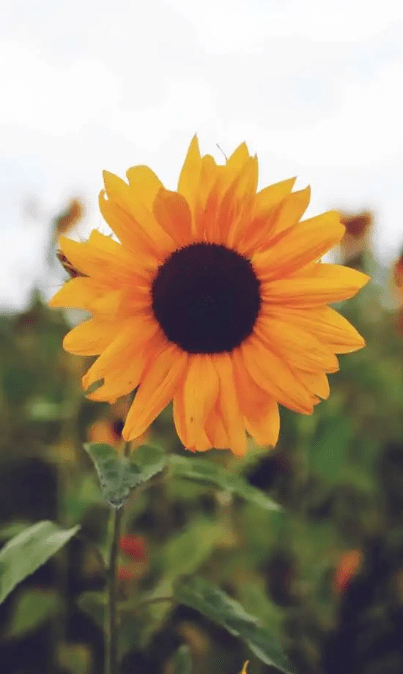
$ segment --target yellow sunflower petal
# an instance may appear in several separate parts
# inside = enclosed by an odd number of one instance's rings
[[[64,337],[63,344],[63,348],[67,351],[74,354],[86,356],[92,356],[100,354],[113,340],[116,336],[116,326],[109,322],[101,320],[97,318],[93,318],[76,326]]]
[[[185,161],[179,177],[178,186],[178,192],[185,198],[189,205],[192,213],[194,210],[198,195],[198,191],[201,169],[201,158],[197,136],[195,135],[191,141]]]
[[[346,299],[357,293],[369,280],[368,276],[356,270],[338,265],[318,263],[309,276],[295,276],[282,280],[278,280],[263,284],[261,293],[263,300],[269,304],[282,304],[307,308],[314,307]]]
[[[176,388],[184,373],[189,356],[176,347],[176,345],[171,344],[166,346],[151,360],[142,376],[141,384],[128,414],[122,434],[126,441],[134,439],[143,433],[157,416],[168,404],[174,396]]]
[[[127,253],[120,245],[114,242],[118,248],[114,248],[111,246],[109,251],[93,245],[89,243],[83,243],[72,240],[62,236],[59,240],[59,244],[61,249],[73,266],[83,273],[98,281],[102,279],[108,283],[110,287],[121,287],[122,282],[129,281],[135,283],[137,279],[140,283],[146,278],[143,268],[135,267],[134,260],[131,263]],[[123,251],[118,251],[120,247]]]
[[[152,209],[154,200],[159,191],[163,187],[162,183],[155,173],[148,167],[143,165],[139,165],[128,169],[126,173],[128,180],[130,189],[134,198],[141,195],[141,199],[147,208]]]
[[[296,367],[310,371],[315,371],[322,369],[327,372],[336,372],[339,368],[337,358],[328,346],[324,345],[312,334],[301,328],[297,321],[287,322],[279,318],[263,314],[258,319],[255,329],[255,333],[269,349],[281,354],[282,358],[292,367]]]
[[[152,212],[152,208],[148,201],[148,194],[146,189],[144,198],[141,190],[137,193],[126,183],[115,175],[105,171],[103,173],[105,189],[109,199],[117,203],[120,208],[132,217],[139,226],[143,229],[152,240],[155,247],[162,254],[166,254],[174,249],[174,243],[172,239],[165,231],[158,222]]]
[[[185,415],[185,404],[183,388],[183,382],[179,384],[173,399],[173,415],[175,427],[183,446],[191,451],[206,451],[212,447],[212,445],[203,428],[197,435],[196,441],[192,443],[189,438]]]
[[[126,381],[126,370],[130,367],[131,363],[136,361],[137,355],[142,353],[145,344],[154,337],[158,329],[154,321],[147,320],[144,316],[139,315],[126,320],[117,331],[115,322],[115,338],[92,365],[83,378],[83,383],[85,390],[99,380],[104,378],[104,386],[101,392],[108,396],[107,389],[108,382],[113,380],[114,392],[116,388],[115,381],[119,387],[119,380]],[[122,385],[122,391],[117,397],[124,395],[123,390],[126,387]],[[136,387],[139,382],[137,381],[128,392]]]
[[[339,213],[333,210],[321,215],[304,221],[283,231],[274,241],[269,241],[267,249],[253,256],[253,265],[259,278],[266,281],[278,278],[284,278],[311,262],[319,259],[332,247],[340,241],[345,231],[345,227],[341,224]]]
[[[327,376],[324,372],[316,371],[318,372],[309,372],[301,370],[295,370],[295,374],[303,383],[309,391],[313,394],[320,397],[322,399],[328,399],[330,392],[330,388]]]
[[[199,183],[197,194],[196,203],[202,207],[204,207],[207,197],[211,190],[212,186],[216,180],[219,169],[214,158],[210,155],[204,155],[201,160]]]
[[[257,182],[258,163],[256,157],[250,157],[245,144],[237,149],[224,166],[217,166],[214,161],[206,162],[205,172],[207,177],[203,180],[203,173],[205,157],[203,157],[200,184],[200,192],[205,196],[196,200],[195,217],[195,231],[201,239],[215,243],[227,243],[230,237],[232,242],[235,238],[234,234],[242,209],[243,202],[249,197],[249,207],[252,208]]]
[[[258,386],[249,373],[245,365],[240,349],[235,349],[231,354],[234,366],[236,383],[239,394],[240,408],[244,418],[246,429],[259,445],[265,446],[266,445],[274,446],[277,442],[280,428],[280,420],[278,406],[277,402],[262,389]]]
[[[200,438],[203,438],[205,425],[216,403],[219,392],[219,379],[211,357],[206,354],[196,354],[190,358],[185,379],[183,395],[184,403],[185,422],[187,429],[187,436],[190,447],[196,447]]]
[[[210,414],[205,426],[205,430],[210,442],[211,446],[217,449],[228,449],[230,445],[228,434],[224,426],[221,413],[218,402]]]
[[[90,310],[94,302],[105,293],[105,289],[99,282],[87,277],[77,277],[66,282],[48,303],[52,307],[75,307]]]
[[[227,158],[226,164],[229,170],[233,171],[237,173],[240,171],[250,158],[249,152],[245,141],[239,145],[228,159]]]
[[[285,198],[281,206],[274,226],[274,230],[276,234],[286,229],[295,224],[299,221],[309,205],[311,191],[309,186],[302,190],[294,192]]]
[[[251,214],[253,211],[258,175],[258,166],[256,157],[251,157],[236,182],[237,194],[232,197],[228,211],[222,219],[221,230],[223,235],[222,242],[231,247],[237,246],[238,242],[246,232],[247,234],[251,227]]]
[[[245,229],[241,236],[237,239],[237,249],[248,258],[257,252],[267,248],[267,243],[273,236],[274,225],[278,216],[281,204],[285,197],[289,195],[295,182],[295,177],[268,187],[257,193],[254,202],[253,216],[250,220],[249,227]]]
[[[267,391],[272,397],[285,406],[293,410],[306,414],[311,414],[313,410],[312,403],[312,396],[306,388],[298,379],[288,365],[281,358],[271,351],[256,337],[252,335],[248,340],[243,343],[240,347],[246,368],[258,386]]]
[[[190,210],[185,198],[176,192],[160,189],[154,201],[153,207],[153,211],[156,218],[165,231],[172,237],[178,247],[185,246],[191,242],[192,219]]]
[[[134,253],[137,262],[148,268],[153,267],[160,259],[160,255],[152,239],[138,224],[135,219],[121,208],[118,204],[111,200],[105,198],[105,193],[103,189],[99,195],[99,204],[100,210],[105,220],[124,246]]]
[[[218,354],[213,361],[218,374],[220,384],[219,395],[219,404],[222,415],[223,424],[228,436],[230,449],[237,455],[241,456],[245,454],[247,449],[247,445],[244,425],[239,405],[235,383],[233,365],[229,354]]]
[[[184,397],[183,393],[184,377],[182,381],[178,382],[176,390],[173,397],[173,418],[175,427],[180,440],[185,448],[190,448],[191,444],[188,435],[188,431],[185,420]]]
[[[255,203],[255,212],[257,216],[266,214],[272,210],[273,206],[277,205],[286,197],[290,194],[297,178],[293,178],[278,182],[263,189],[256,194]]]
[[[268,321],[272,317],[285,321],[290,324],[298,324],[300,328],[308,331],[321,341],[325,343],[336,353],[348,353],[359,349],[365,347],[365,340],[346,318],[330,307],[322,307],[311,309],[300,309],[284,307],[279,309],[275,308],[268,315]]]

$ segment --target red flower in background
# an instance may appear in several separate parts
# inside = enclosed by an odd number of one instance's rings
[[[119,547],[122,552],[133,559],[140,560],[144,560],[148,559],[148,550],[146,540],[141,536],[136,535],[132,534],[126,534],[128,535],[121,536],[119,542]]]
[[[120,537],[119,542],[119,550],[125,555],[127,559],[123,565],[119,565],[117,571],[117,579],[123,581],[130,581],[141,577],[148,568],[148,547],[146,539],[142,536],[131,534],[127,534]]]
[[[338,593],[345,591],[353,578],[358,573],[362,566],[363,554],[361,550],[357,549],[353,549],[345,552],[341,556],[333,578],[333,584],[334,590]]]

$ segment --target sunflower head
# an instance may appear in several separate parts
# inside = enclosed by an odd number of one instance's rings
[[[166,190],[152,170],[145,166],[135,166],[127,171],[127,182],[105,171],[105,188],[99,195],[100,210],[117,238],[92,232],[87,242],[81,243],[62,237],[59,242],[63,253],[80,275],[68,281],[50,302],[54,306],[75,306],[91,311],[93,317],[66,334],[63,347],[74,354],[99,356],[82,380],[86,390],[101,381],[100,387],[87,396],[94,400],[111,402],[137,389],[122,432],[126,441],[138,437],[172,399],[175,426],[184,446],[197,451],[225,447],[240,455],[247,451],[247,432],[260,445],[275,445],[279,431],[278,403],[298,412],[311,415],[314,405],[330,394],[326,374],[338,370],[337,354],[361,349],[365,342],[348,321],[327,305],[353,296],[369,279],[357,270],[319,262],[324,253],[341,240],[345,230],[335,210],[301,221],[310,199],[310,188],[292,192],[294,178],[257,190],[258,161],[242,143],[222,166],[209,155],[201,156],[196,136],[191,143],[175,191]]]

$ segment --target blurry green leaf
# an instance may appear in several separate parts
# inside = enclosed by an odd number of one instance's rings
[[[86,644],[71,644],[63,643],[58,646],[57,655],[59,665],[67,672],[71,674],[88,674],[92,669],[92,657],[90,649]]]
[[[82,520],[86,512],[90,507],[95,506],[106,508],[107,506],[101,495],[95,475],[92,473],[82,473],[75,476],[68,482],[60,497],[59,515],[64,523],[68,525]]]
[[[173,455],[170,460],[174,475],[178,477],[212,485],[228,491],[267,510],[281,510],[281,506],[276,503],[260,490],[252,486],[242,477],[236,474],[227,472],[226,470],[206,460],[196,459]]]
[[[106,444],[93,443],[84,445],[96,468],[100,481],[102,492],[107,501],[116,508],[120,508],[131,489],[150,479],[164,468],[166,461],[165,453],[158,447],[145,445],[138,448],[127,457],[121,455],[112,447]]]
[[[52,401],[38,399],[31,402],[27,406],[27,416],[31,419],[35,421],[49,422],[50,421],[62,421],[71,418],[75,408],[64,403],[56,403]]]
[[[25,590],[18,596],[14,606],[12,618],[6,633],[6,638],[12,638],[24,636],[28,632],[34,630],[39,627],[61,610],[61,600],[58,594],[54,591],[33,589],[35,590]]]
[[[84,592],[78,599],[78,604],[79,608],[89,615],[97,626],[103,629],[106,604],[106,595],[102,592]]]
[[[192,674],[192,660],[190,651],[189,646],[183,643],[177,650],[174,656],[173,661],[173,674]]]
[[[172,604],[168,601],[157,601],[161,598],[172,597],[175,580],[179,577],[190,573],[198,569],[205,560],[209,558],[215,546],[226,534],[224,527],[219,523],[206,519],[194,520],[187,530],[175,536],[168,541],[161,553],[161,559],[163,567],[163,576],[155,588],[146,596],[147,613],[148,621],[143,627],[141,636],[144,646],[156,631],[172,609]]]
[[[191,573],[198,568],[211,553],[216,543],[226,535],[225,529],[222,524],[206,519],[192,522],[187,530],[175,536],[166,544],[165,548],[162,552],[163,563],[165,568],[165,576],[173,579],[181,575],[186,575]]]
[[[66,530],[61,529],[54,523],[50,521],[42,521],[29,527],[9,541],[0,552],[0,604],[4,600],[17,584],[33,573],[72,538],[80,527],[76,526]]]
[[[265,585],[265,579],[258,576],[250,578],[242,578],[238,584],[238,592],[241,602],[245,609],[253,615],[265,626],[277,637],[281,635],[286,617],[286,610],[282,607],[276,604],[268,597]]]
[[[189,578],[182,578],[177,584],[175,594],[178,601],[198,611],[213,621],[227,629],[233,635],[245,641],[254,654],[261,660],[270,666],[274,666],[285,674],[291,674],[291,667],[285,654],[276,638],[252,616],[246,612],[240,604],[214,585],[199,576]]]
[[[119,657],[121,661],[131,650],[142,650],[144,646],[142,639],[142,632],[144,628],[144,621],[140,619],[138,615],[126,613],[121,616],[121,620],[119,626]]]
[[[310,466],[317,474],[333,483],[339,482],[343,475],[346,459],[346,451],[349,443],[352,437],[352,427],[351,420],[344,416],[323,419],[318,429],[318,436],[311,447],[308,450],[308,458]]]

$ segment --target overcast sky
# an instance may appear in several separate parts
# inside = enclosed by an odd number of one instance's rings
[[[243,140],[259,156],[261,186],[298,174],[298,186],[312,185],[311,215],[335,206],[348,210],[373,209],[376,214],[375,246],[382,260],[394,259],[403,243],[403,3],[393,0],[141,0],[64,0],[0,0],[0,227],[3,257],[0,266],[0,308],[22,308],[34,281],[43,278],[44,254],[51,218],[65,206],[70,196],[84,196],[87,208],[86,227],[102,225],[96,202],[104,168],[123,176],[130,165],[149,164],[172,189],[191,138],[197,131],[202,150],[220,156],[217,143],[227,155]]]

